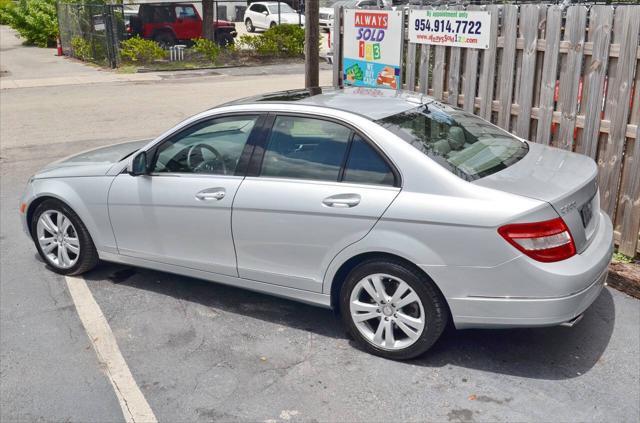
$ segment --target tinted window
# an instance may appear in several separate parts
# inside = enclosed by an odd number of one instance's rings
[[[288,5],[289,4],[284,3],[280,3],[280,13],[295,13],[297,12]],[[267,6],[268,9],[270,14],[278,14],[278,6],[276,3],[275,5],[271,5]]]
[[[171,22],[175,20],[172,14],[171,10],[169,6],[159,6],[155,7],[152,7],[152,14],[151,21],[155,23]]]
[[[445,111],[435,105],[427,105],[382,119],[377,123],[393,132],[423,153],[456,175],[467,180],[474,180],[499,171],[520,160],[528,151],[528,146],[507,132],[471,114],[457,110]]]
[[[311,118],[284,116],[278,116],[275,121],[266,150],[262,166],[261,176],[337,181],[351,133],[350,129],[332,122]]]
[[[192,6],[176,6],[175,10],[177,18],[182,19],[196,19],[196,15],[195,10]]]
[[[384,160],[374,149],[374,148],[359,136],[355,134],[345,170],[343,181],[348,182],[368,184],[390,185],[394,186],[394,176],[392,171]]]
[[[159,147],[156,161],[153,168],[153,172],[158,173],[168,172],[175,173],[190,173],[228,175],[233,175],[245,145],[256,122],[258,116],[230,116],[207,121],[190,128],[166,141]]]
[[[254,4],[251,8],[251,10],[256,12],[261,13],[265,11],[266,11],[266,7],[264,5],[258,4]]]

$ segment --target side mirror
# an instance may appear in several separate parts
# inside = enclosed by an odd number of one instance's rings
[[[269,14],[269,12],[265,11],[261,12],[264,14],[262,15],[268,16]]]
[[[143,175],[148,173],[147,164],[147,151],[141,151],[134,156],[129,163],[127,168],[127,172],[132,176],[136,176]]]

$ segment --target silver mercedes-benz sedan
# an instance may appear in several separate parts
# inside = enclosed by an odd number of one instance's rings
[[[43,259],[53,271],[70,276],[91,270],[100,259],[200,278],[333,308],[340,314],[349,333],[369,352],[393,359],[413,358],[430,348],[450,321],[458,328],[526,327],[574,324],[602,290],[612,252],[612,223],[599,207],[596,164],[588,157],[522,140],[477,117],[415,93],[350,88],[289,91],[245,99],[209,110],[186,120],[150,142],[125,143],[91,151],[50,164],[30,179],[20,207],[25,228]]]

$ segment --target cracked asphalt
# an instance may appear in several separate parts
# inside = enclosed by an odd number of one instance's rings
[[[640,302],[607,287],[575,328],[448,331],[427,355],[409,362],[394,362],[371,356],[357,349],[347,337],[331,311],[221,285],[154,271],[104,263],[84,278],[108,322],[134,378],[159,421],[356,422],[411,421],[640,421]],[[112,83],[13,89],[1,92],[0,214],[0,422],[29,421],[123,422],[121,408],[74,307],[63,278],[47,270],[20,226],[17,206],[28,177],[45,164],[68,154],[126,139],[133,133],[136,138],[154,136],[189,114],[243,92],[263,90],[271,85],[300,84],[304,75],[292,73],[281,80],[273,76],[230,75],[224,78],[203,76],[147,83]],[[126,99],[144,100],[144,108],[135,115]],[[202,98],[188,99],[198,92],[213,93],[210,101]]]

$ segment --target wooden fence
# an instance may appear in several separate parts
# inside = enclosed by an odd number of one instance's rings
[[[598,162],[601,206],[614,220],[616,241],[620,252],[633,257],[640,248],[640,6],[604,6],[526,4],[507,5],[467,6],[466,10],[486,10],[491,12],[492,21],[490,47],[484,50],[424,45],[405,42],[404,88],[424,93],[478,115],[519,136],[532,141],[578,152],[594,158]],[[341,43],[334,43],[334,85],[342,85]]]

